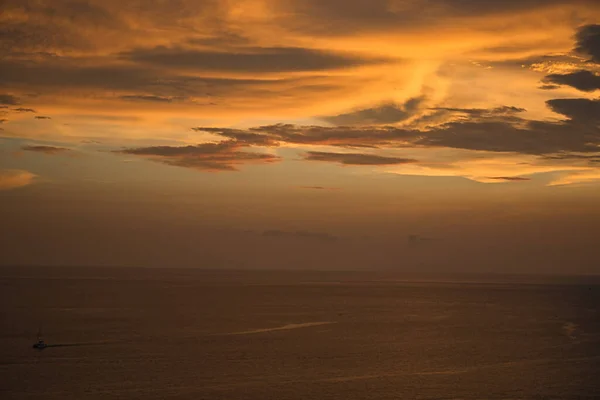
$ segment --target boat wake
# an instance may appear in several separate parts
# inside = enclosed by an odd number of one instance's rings
[[[110,342],[83,342],[79,343],[66,343],[50,344],[46,345],[47,348],[62,347],[72,347],[87,346],[91,346],[106,345],[112,343]]]
[[[41,350],[49,348],[71,347],[94,346],[98,346],[112,344],[118,342],[102,341],[97,342],[81,342],[65,343],[61,343],[47,344],[45,343],[34,345],[34,348]]]
[[[258,329],[245,331],[226,333],[223,335],[239,335],[254,334],[277,331],[289,330],[319,326],[333,324],[336,322],[306,322],[308,323],[303,323],[289,324],[277,327],[267,328]]]

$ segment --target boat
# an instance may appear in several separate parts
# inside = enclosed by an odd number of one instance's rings
[[[41,327],[38,331],[37,338],[37,343],[34,343],[32,347],[35,349],[42,350],[46,348],[48,346],[44,341],[41,336]]]

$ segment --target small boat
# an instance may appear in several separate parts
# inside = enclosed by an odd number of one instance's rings
[[[41,337],[42,337],[41,331],[41,327],[38,331],[37,338],[38,339],[37,343],[34,343],[32,347],[35,349],[42,350],[46,348],[48,346]]]

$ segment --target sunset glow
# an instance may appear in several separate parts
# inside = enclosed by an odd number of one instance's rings
[[[427,265],[435,269],[600,272],[593,257],[600,219],[600,9],[598,1],[310,0],[42,1],[7,0],[1,5],[0,118],[0,202],[3,226],[3,264],[156,265],[249,268],[410,268]],[[407,250],[407,235],[433,237],[426,252]]]

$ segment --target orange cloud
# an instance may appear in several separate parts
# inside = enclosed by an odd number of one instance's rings
[[[35,179],[36,175],[24,170],[0,170],[0,190],[8,190],[25,186],[30,185]]]
[[[37,145],[29,145],[31,146],[26,146],[22,147],[22,150],[47,154],[52,155],[71,151],[70,149],[66,148],[53,146]]]
[[[308,154],[307,159],[354,165],[401,165],[402,170],[419,170],[423,174],[447,174],[450,169],[470,179],[489,182],[517,181],[525,174],[595,167],[591,158],[584,163],[577,155],[594,156],[600,149],[598,85],[598,24],[600,6],[597,1],[490,0],[485,2],[402,0],[247,0],[232,2],[181,0],[176,3],[148,0],[143,7],[130,7],[117,0],[79,0],[69,3],[22,0],[7,0],[0,16],[0,40],[7,54],[0,60],[1,116],[11,116],[3,135],[69,142],[90,139],[131,147],[123,152],[169,164],[204,170],[233,170],[243,164],[276,162],[278,157],[249,150],[250,146],[295,148]],[[434,160],[439,149],[456,149],[459,154],[484,152],[494,163],[505,156],[515,160],[534,159],[536,168],[514,170],[502,162],[477,173],[471,159]],[[415,158],[397,154],[397,149],[429,150]],[[27,149],[56,154],[51,148]]]
[[[260,153],[248,151],[243,151],[244,146],[238,142],[232,141],[225,141],[218,143],[207,143],[194,146],[159,146],[140,148],[133,148],[117,151],[119,153],[143,156],[155,161],[161,162],[170,165],[209,171],[236,171],[238,165],[247,164],[260,164],[277,162],[279,158],[271,154]]]

